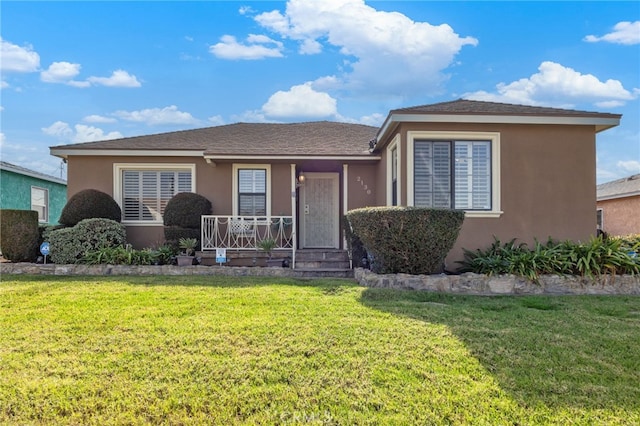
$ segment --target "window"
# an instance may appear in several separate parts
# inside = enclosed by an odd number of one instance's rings
[[[49,207],[49,203],[48,190],[44,188],[37,187],[31,186],[31,210],[38,212],[38,218],[39,222],[48,222]]]
[[[267,216],[271,215],[269,203],[270,196],[269,192],[270,180],[270,165],[247,165],[233,164],[234,177],[233,184],[233,214],[237,216]]]
[[[409,140],[410,152],[413,157],[410,162],[412,167],[409,178],[413,180],[410,185],[412,205],[424,207],[462,209],[469,215],[494,217],[500,215],[499,182],[499,134],[487,133],[410,132]]]
[[[238,214],[242,216],[266,216],[266,169],[240,169],[238,172]]]
[[[397,180],[398,176],[398,169],[397,164],[398,158],[397,151],[397,147],[394,147],[391,152],[391,160],[392,164],[391,173],[391,183],[392,191],[391,189],[392,205],[394,206],[398,205],[398,184]]]
[[[604,226],[603,209],[601,208],[597,208],[597,214],[596,218],[597,222],[597,230],[600,231],[604,231]]]
[[[167,203],[176,194],[182,192],[194,192],[195,187],[194,178],[194,166],[188,165],[182,167],[175,165],[121,165],[115,164],[116,175],[114,192],[123,212],[123,221],[154,224],[163,222],[162,216]]]
[[[401,155],[400,148],[400,135],[398,134],[390,144],[387,149],[387,205],[397,206],[402,203],[400,195],[400,163],[399,163]]]

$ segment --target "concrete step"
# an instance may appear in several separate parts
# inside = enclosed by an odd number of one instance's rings
[[[354,278],[354,271],[350,269],[322,268],[297,268],[290,270],[291,276],[302,278]]]
[[[304,249],[296,252],[296,268],[311,269],[350,269],[350,264],[348,254],[345,250],[329,249]]]

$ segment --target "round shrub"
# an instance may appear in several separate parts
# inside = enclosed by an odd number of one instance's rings
[[[119,246],[124,244],[126,240],[126,234],[124,225],[110,219],[97,218],[81,220],[78,224],[72,227],[53,230],[48,233],[51,260],[55,263],[62,264],[70,264],[75,263],[86,255],[88,252],[95,251],[105,248]]]
[[[444,260],[456,241],[464,219],[464,211],[413,207],[377,207],[352,210],[347,213],[347,217],[354,233],[361,240],[370,256],[373,258],[372,269],[378,273],[431,274],[441,272]]]
[[[59,223],[68,226],[74,226],[84,219],[97,218],[102,218],[120,222],[122,214],[121,209],[115,200],[109,194],[93,189],[85,189],[75,194],[68,200],[61,213]]]
[[[4,258],[13,262],[22,262],[26,261],[31,262],[37,258],[38,252],[39,233],[38,222],[38,213],[34,211],[22,210],[2,209],[0,212],[0,247]]]
[[[201,224],[201,215],[210,215],[212,212],[212,204],[208,199],[201,195],[194,193],[185,192],[177,194],[170,199],[167,204],[164,211],[164,226],[175,226],[185,228],[199,229]]]

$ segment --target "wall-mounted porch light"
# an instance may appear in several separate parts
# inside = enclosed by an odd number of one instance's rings
[[[306,179],[303,171],[300,171],[296,180],[296,187],[299,187],[303,185]]]

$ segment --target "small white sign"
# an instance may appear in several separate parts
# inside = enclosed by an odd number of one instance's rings
[[[226,263],[227,259],[226,258],[226,248],[216,248],[216,263],[221,263],[219,264]]]

